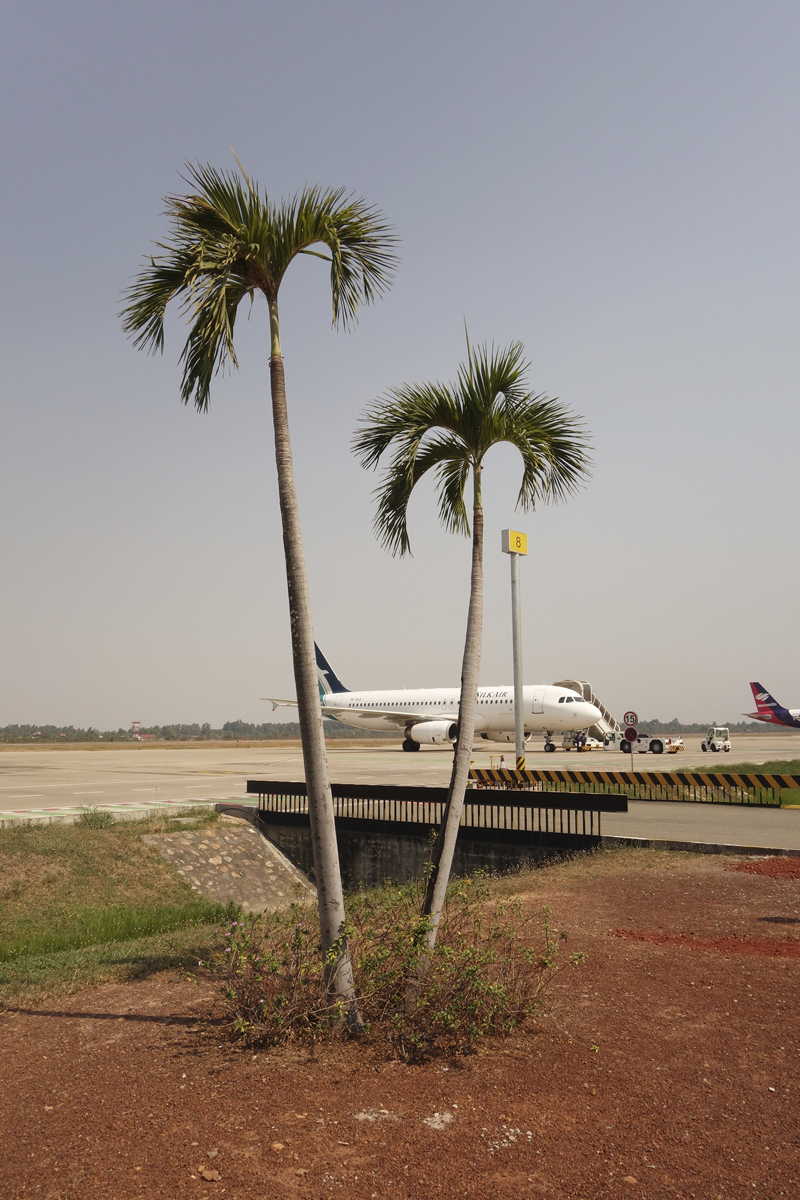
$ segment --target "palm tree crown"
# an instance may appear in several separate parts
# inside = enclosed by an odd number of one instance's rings
[[[272,355],[281,354],[276,302],[281,282],[291,261],[299,254],[311,254],[330,262],[333,324],[344,328],[356,322],[360,303],[370,303],[389,287],[397,263],[395,238],[377,210],[340,189],[306,188],[288,201],[276,204],[242,172],[243,178],[207,165],[187,166],[188,182],[198,190],[190,194],[168,196],[165,204],[172,223],[172,241],[157,244],[162,253],[151,257],[126,293],[122,328],[135,335],[134,345],[153,351],[163,351],[165,310],[172,299],[178,297],[191,326],[181,357],[183,368],[181,399],[187,404],[192,398],[199,411],[208,408],[211,378],[227,364],[238,366],[233,339],[234,326],[239,303],[261,291],[270,305]],[[331,258],[310,248],[319,244],[327,246]]]
[[[447,530],[469,536],[470,526],[464,492],[471,471],[475,480],[474,507],[481,507],[481,474],[484,458],[491,447],[505,441],[518,448],[523,462],[523,475],[516,505],[524,510],[534,509],[539,502],[559,501],[574,492],[589,466],[588,448],[581,423],[559,401],[527,392],[523,380],[528,369],[521,342],[500,350],[485,345],[473,350],[468,344],[468,360],[459,366],[456,384],[407,385],[393,390],[369,407],[354,440],[354,451],[365,467],[374,467],[391,448],[391,459],[377,492],[378,504],[374,525],[379,540],[394,554],[410,553],[407,517],[408,504],[417,482],[431,469],[435,470],[440,520]]]

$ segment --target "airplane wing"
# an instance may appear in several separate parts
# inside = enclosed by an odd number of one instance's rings
[[[434,715],[422,714],[418,712],[403,712],[392,709],[384,710],[368,707],[361,708],[350,706],[337,707],[329,704],[323,704],[323,713],[330,713],[334,715],[361,715],[384,720],[399,727],[404,727],[410,723],[414,724],[431,720],[453,721],[458,719],[457,715],[448,713],[438,713]]]
[[[364,716],[383,720],[388,724],[403,728],[410,723],[414,724],[431,720],[458,721],[458,713],[450,713],[422,714],[418,712],[405,712],[392,709],[383,710],[372,707],[337,706],[323,703],[322,708],[323,715],[328,714],[335,716],[343,715]],[[290,706],[297,707],[297,701],[278,698],[266,697],[260,699],[273,703],[273,711],[279,706]]]

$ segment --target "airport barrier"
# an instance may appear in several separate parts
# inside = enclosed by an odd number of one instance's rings
[[[501,836],[506,833],[554,835],[593,839],[601,837],[601,813],[606,812],[627,812],[627,796],[620,794],[561,790],[557,802],[543,804],[537,792],[528,787],[514,789],[506,785],[495,788],[467,789],[460,827],[468,837],[491,837],[492,830]],[[442,821],[448,788],[353,784],[332,784],[334,814],[338,827],[389,832],[412,832],[414,828],[439,826]],[[247,780],[247,792],[258,796],[258,813],[280,823],[282,818],[308,820],[308,806],[305,782]]]
[[[630,800],[715,803],[780,807],[787,791],[795,792],[800,803],[800,776],[730,772],[604,771],[560,769],[533,769],[518,771],[510,768],[494,769],[477,768],[470,771],[470,782],[479,790],[487,788],[497,789],[528,790],[536,794],[558,792],[596,797],[623,796]]]

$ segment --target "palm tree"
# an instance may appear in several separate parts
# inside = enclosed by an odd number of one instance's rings
[[[376,467],[383,455],[391,450],[391,458],[377,491],[378,505],[374,525],[378,538],[394,555],[410,553],[406,511],[415,485],[429,470],[435,470],[440,520],[448,531],[469,536],[470,527],[464,493],[470,474],[473,482],[472,557],[470,593],[462,671],[457,743],[442,825],[433,849],[432,868],[427,878],[423,914],[429,917],[428,950],[433,949],[450,873],[465,794],[474,735],[481,650],[483,602],[483,542],[482,471],[488,450],[504,441],[519,449],[524,469],[516,506],[528,511],[541,502],[558,502],[574,492],[589,468],[588,446],[582,424],[557,400],[526,392],[523,379],[528,369],[521,342],[504,349],[472,348],[467,340],[467,361],[459,366],[456,384],[434,383],[399,387],[371,404],[354,439],[354,451],[365,468]]]
[[[341,936],[345,915],[316,670],[310,603],[293,473],[280,334],[278,295],[285,273],[297,255],[310,254],[329,262],[334,326],[346,327],[356,322],[360,304],[372,302],[389,287],[396,265],[395,238],[378,210],[340,190],[308,188],[277,205],[242,172],[242,177],[207,166],[188,166],[189,194],[166,197],[167,212],[171,225],[171,241],[158,244],[160,254],[149,258],[124,297],[123,328],[134,336],[134,346],[163,352],[165,310],[174,297],[191,327],[180,359],[183,371],[181,399],[203,413],[208,409],[212,376],[237,363],[233,334],[239,304],[262,293],[268,305],[271,344],[270,377],[275,449],[288,588],[292,648],[307,789],[327,993],[342,1001],[350,1023],[359,1023],[347,944]],[[328,256],[310,248],[317,245],[327,247]]]

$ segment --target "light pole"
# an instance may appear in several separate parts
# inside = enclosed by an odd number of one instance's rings
[[[522,666],[522,625],[520,595],[519,558],[527,555],[527,535],[508,529],[502,531],[502,551],[510,556],[511,578],[513,667],[516,758],[516,770],[525,769],[524,732],[524,712]]]

